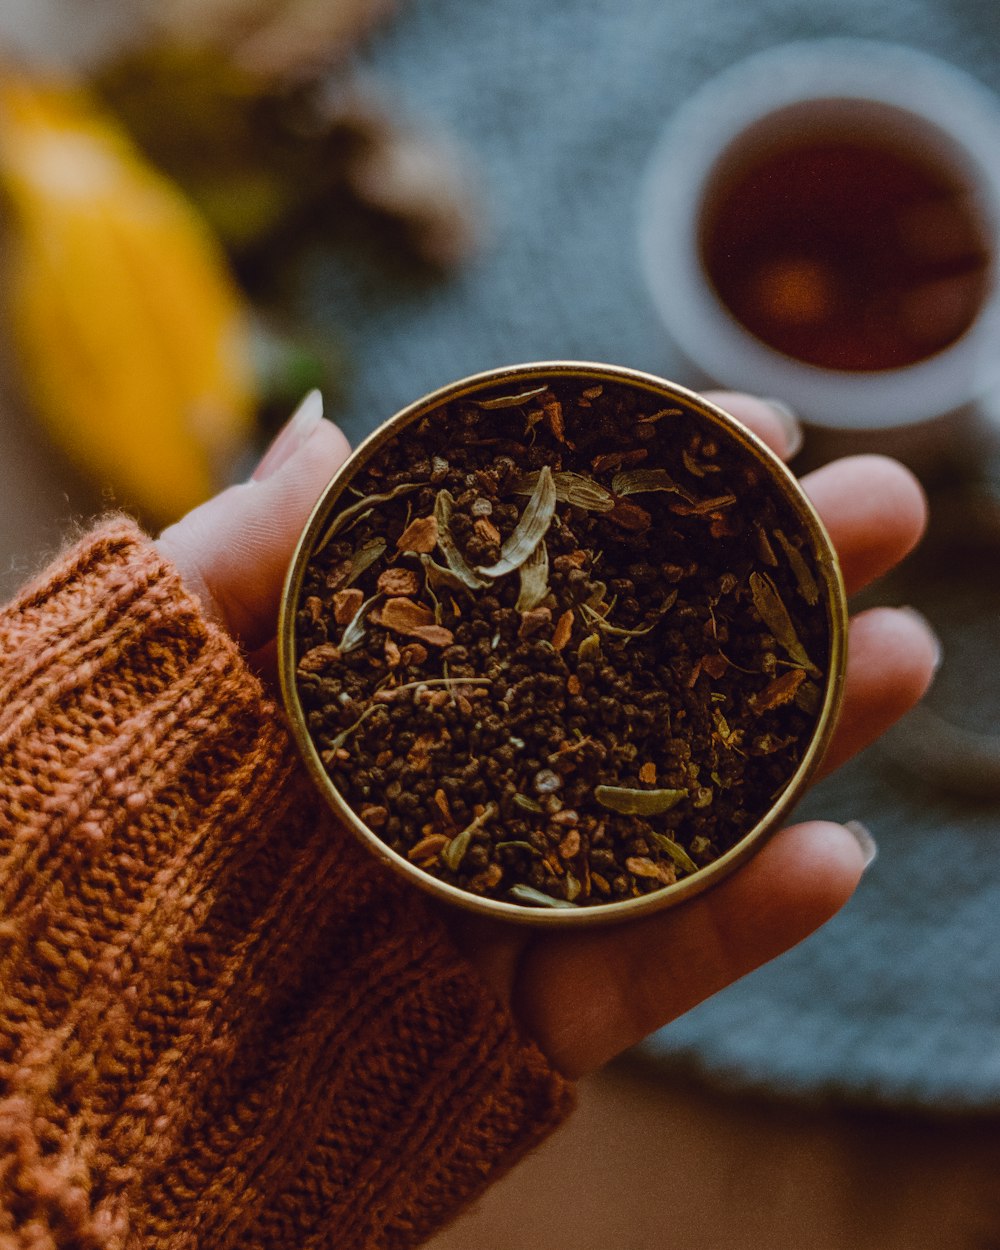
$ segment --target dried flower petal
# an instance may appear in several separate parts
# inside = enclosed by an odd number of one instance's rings
[[[544,538],[555,514],[556,492],[551,469],[546,465],[540,471],[537,485],[514,530],[502,545],[500,560],[492,566],[476,570],[482,575],[495,579],[505,575],[519,568]]]
[[[594,791],[594,798],[604,807],[625,815],[653,815],[668,811],[688,795],[686,790],[668,789],[641,790],[632,788],[602,785],[598,785]]]

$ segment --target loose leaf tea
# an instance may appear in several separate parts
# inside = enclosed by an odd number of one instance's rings
[[[696,873],[726,852],[758,822],[795,774],[821,714],[831,642],[822,571],[795,508],[739,439],[684,406],[657,408],[656,396],[621,383],[557,378],[507,394],[454,400],[402,430],[356,473],[305,570],[295,617],[298,692],[310,735],[337,791],[376,835],[416,867],[468,892],[529,907],[574,909],[645,896]]]

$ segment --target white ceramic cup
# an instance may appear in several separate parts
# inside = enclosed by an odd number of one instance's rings
[[[642,266],[656,307],[671,339],[707,381],[785,400],[810,424],[838,431],[900,431],[973,406],[1000,385],[1000,284],[996,278],[1000,249],[1000,99],[962,71],[931,56],[903,46],[854,39],[825,39],[780,45],[738,63],[704,85],[673,116],[654,151],[642,186],[639,227]],[[971,326],[937,354],[902,367],[868,372],[842,371],[809,365],[775,350],[745,328],[722,302],[702,268],[698,237],[709,186],[721,165],[762,132],[773,138],[778,129],[815,125],[818,116],[918,154],[945,169],[962,185],[993,256],[986,272],[986,293]]]

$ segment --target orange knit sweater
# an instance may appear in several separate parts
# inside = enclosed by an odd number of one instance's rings
[[[128,522],[112,521],[93,532],[0,616],[0,1250],[224,1250],[405,1247],[426,1238],[548,1132],[569,1109],[570,1088],[530,1046],[450,943],[432,907],[371,860],[325,813],[296,762],[280,713],[224,634],[206,622],[171,570]]]

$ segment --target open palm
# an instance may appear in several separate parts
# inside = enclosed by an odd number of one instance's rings
[[[749,863],[712,890],[661,915],[615,927],[565,935],[540,933],[448,912],[446,918],[459,945],[554,1064],[570,1076],[587,1072],[724,986],[797,943],[837,911],[852,894],[866,863],[860,844],[842,825],[812,821],[782,829]],[[344,437],[313,405],[305,408],[267,455],[250,482],[229,488],[165,531],[158,544],[207,608],[267,668],[282,582],[296,539],[317,497],[349,450]],[[925,522],[925,502],[919,486],[906,469],[880,456],[841,459],[802,480],[837,548],[849,593],[854,593],[895,564],[917,542]],[[932,677],[938,645],[920,618],[906,610],[881,608],[859,614],[851,623],[845,704],[824,766],[828,772],[872,741],[919,699]],[[711,395],[781,454],[787,450],[787,433],[768,406],[745,395]]]

